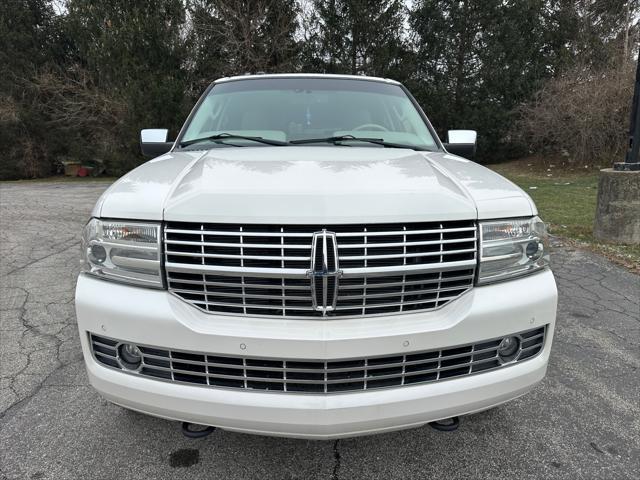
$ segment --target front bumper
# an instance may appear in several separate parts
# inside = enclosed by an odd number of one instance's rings
[[[83,275],[79,277],[76,294],[76,309],[83,351],[91,384],[107,399],[123,406],[165,418],[215,426],[226,429],[261,434],[323,439],[369,434],[421,425],[436,420],[486,409],[526,393],[545,376],[556,316],[557,291],[551,271],[545,271],[519,280],[475,288],[441,310],[404,315],[332,320],[292,320],[214,315],[203,313],[164,291],[144,289],[107,282]],[[547,325],[546,343],[541,353],[531,359],[489,372],[425,384],[375,390],[318,395],[223,389],[165,382],[112,370],[96,362],[90,351],[87,332],[132,342],[168,348],[231,355],[299,359],[339,359],[398,354],[472,343],[538,327]]]

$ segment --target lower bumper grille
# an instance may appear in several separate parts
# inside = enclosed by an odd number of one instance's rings
[[[276,391],[295,393],[333,393],[420,384],[460,377],[501,368],[534,357],[542,351],[547,327],[541,327],[512,335],[518,338],[518,351],[505,362],[498,356],[498,348],[504,337],[496,338],[476,343],[438,350],[423,351],[394,355],[326,361],[232,356],[172,350],[137,344],[143,356],[139,368],[133,370],[123,365],[119,358],[119,347],[124,342],[114,339],[90,334],[90,344],[94,358],[101,364],[133,374],[173,382],[223,388]]]

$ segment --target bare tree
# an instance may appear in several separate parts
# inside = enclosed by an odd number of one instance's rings
[[[249,2],[241,0],[192,0],[189,5],[192,22],[192,39],[199,63],[196,68],[207,73],[208,78],[218,75],[229,75],[260,71],[271,72],[291,70],[295,67],[298,45],[295,37],[297,32],[299,8],[297,2],[290,0],[256,0]]]
[[[607,68],[597,70],[580,65],[560,76],[552,79],[540,90],[532,101],[520,107],[517,111],[518,118],[514,130],[514,136],[524,142],[530,152],[559,154],[565,156],[568,162],[583,165],[607,165],[621,158],[626,148],[626,129],[633,90],[635,64],[629,58],[622,69],[614,62]]]

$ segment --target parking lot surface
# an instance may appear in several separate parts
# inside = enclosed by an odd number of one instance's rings
[[[93,205],[107,183],[0,183],[0,479],[241,479],[316,479],[493,478],[640,479],[640,278],[595,255],[557,245],[552,258],[560,293],[558,324],[547,378],[532,393],[495,409],[462,418],[458,432],[440,433],[428,427],[368,437],[327,442],[269,438],[217,431],[203,440],[189,440],[181,435],[180,424],[128,411],[104,401],[87,382],[81,354],[73,307],[75,279],[79,270],[79,236]]]

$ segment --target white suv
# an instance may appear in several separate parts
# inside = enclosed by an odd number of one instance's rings
[[[401,84],[387,79],[329,75],[262,75],[225,78],[214,82],[202,96],[174,142],[166,142],[167,130],[143,130],[142,151],[159,155],[116,181],[97,202],[83,235],[83,271],[77,283],[76,308],[81,341],[90,382],[106,399],[128,408],[170,419],[258,434],[323,439],[369,434],[416,426],[486,409],[522,395],[543,379],[547,367],[556,314],[557,290],[549,267],[545,228],[531,199],[520,188],[486,168],[452,153],[470,156],[475,148],[475,131],[449,131],[449,143],[442,144],[418,104]]]

